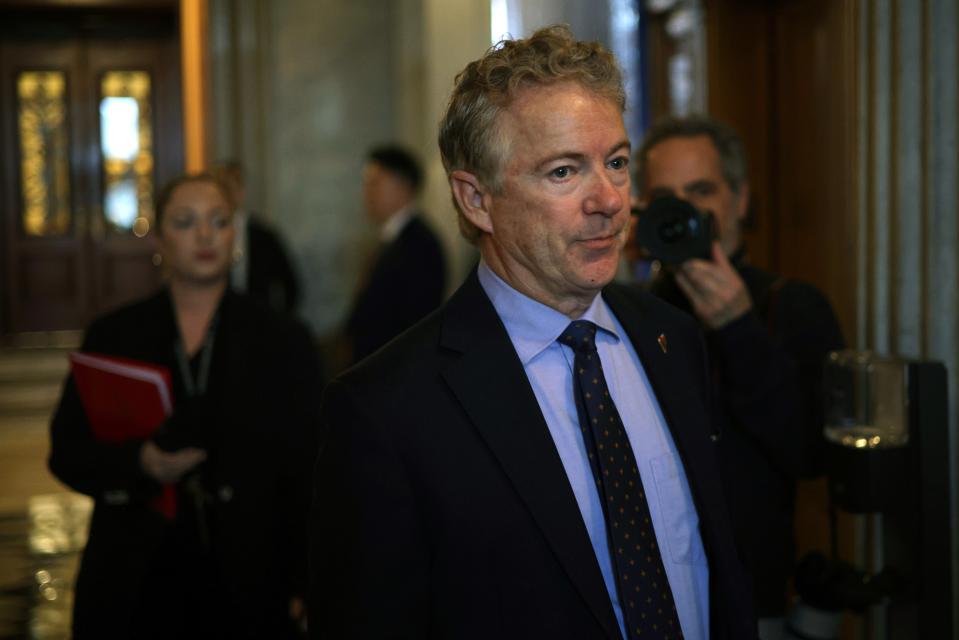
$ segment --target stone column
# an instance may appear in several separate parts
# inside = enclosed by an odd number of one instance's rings
[[[335,332],[345,315],[357,280],[364,242],[373,233],[363,214],[360,191],[363,156],[372,145],[396,139],[397,80],[393,72],[398,3],[387,0],[355,0],[349,3],[332,0],[211,0],[210,12],[214,147],[216,158],[237,157],[247,166],[250,206],[272,222],[288,243],[305,288],[301,313],[319,336]]]
[[[959,396],[959,205],[959,148],[957,144],[957,79],[959,75],[959,11],[954,0],[861,0],[859,30],[860,162],[859,209],[860,249],[857,347],[908,357],[943,361],[949,371],[949,408],[950,460],[959,461],[959,412],[956,407]],[[951,531],[958,531],[956,468],[950,480],[952,502]],[[956,585],[959,569],[954,549],[953,559],[954,597],[959,593]]]

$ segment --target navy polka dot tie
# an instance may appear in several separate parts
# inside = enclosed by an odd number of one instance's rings
[[[574,379],[575,395],[581,430],[594,479],[604,509],[609,549],[616,578],[617,589],[628,637],[661,640],[683,638],[673,598],[653,529],[646,496],[635,458],[622,421],[609,393],[595,343],[596,325],[588,321],[573,321],[559,338],[559,342],[572,348],[574,352]]]

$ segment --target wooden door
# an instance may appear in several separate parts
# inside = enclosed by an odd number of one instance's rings
[[[93,27],[75,28],[63,16],[47,18],[54,28],[33,27],[22,33],[5,33],[0,49],[0,142],[3,160],[0,172],[0,235],[2,279],[1,334],[81,329],[96,315],[151,292],[159,284],[159,273],[153,265],[153,203],[158,187],[182,169],[182,152],[178,47],[174,20],[137,20],[137,29],[119,28],[130,16],[99,16]]]

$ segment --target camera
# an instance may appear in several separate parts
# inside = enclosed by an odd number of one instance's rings
[[[688,201],[669,195],[663,195],[653,199],[645,209],[633,209],[633,213],[637,215],[636,242],[655,259],[666,265],[677,265],[691,258],[710,259],[712,242],[715,236],[715,225],[712,213],[702,213]]]

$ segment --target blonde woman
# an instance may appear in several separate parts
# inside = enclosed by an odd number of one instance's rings
[[[82,350],[164,365],[172,374],[174,413],[149,439],[112,443],[98,441],[93,434],[71,376],[52,424],[51,470],[67,485],[94,498],[95,510],[77,581],[74,614],[74,637],[279,638],[295,635],[301,615],[306,555],[304,514],[309,500],[307,475],[314,455],[314,400],[320,391],[319,369],[307,330],[299,323],[228,289],[234,234],[229,193],[213,176],[202,174],[176,178],[157,197],[158,251],[166,277],[164,287],[154,295],[95,320],[87,331]],[[165,484],[177,487],[176,517],[167,518],[150,505]]]

